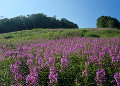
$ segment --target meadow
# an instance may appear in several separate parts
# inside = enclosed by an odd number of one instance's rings
[[[0,86],[120,86],[120,30],[113,29],[101,28],[96,29],[96,28],[74,29],[45,29],[37,28],[37,29],[12,32],[1,34],[0,35],[0,69]]]

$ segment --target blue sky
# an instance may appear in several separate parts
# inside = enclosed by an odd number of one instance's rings
[[[47,15],[48,16],[53,17],[54,15],[58,16],[56,18],[58,19],[65,18],[77,24],[78,24],[79,28],[95,28],[96,26],[96,22],[97,18],[104,15],[105,16],[110,16],[116,18],[120,21],[120,0],[1,0],[0,5],[0,16],[4,16],[6,18],[10,18],[15,17],[21,15],[26,15],[36,13],[43,13]]]

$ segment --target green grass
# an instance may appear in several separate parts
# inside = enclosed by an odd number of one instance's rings
[[[78,29],[61,29],[55,30],[57,29],[53,30],[55,29],[50,30],[52,29],[48,29],[36,28],[38,29],[28,30],[24,30],[15,32],[11,32],[2,34],[0,34],[0,37],[1,41],[0,39],[1,43],[3,41],[4,43],[4,40],[8,42],[16,42],[24,40],[35,39],[45,39],[43,38],[50,39],[58,39],[70,37],[91,37],[104,38],[102,37],[106,38],[109,37],[107,38],[112,37],[120,37],[120,30],[114,29],[116,30],[106,29],[100,29],[100,28],[96,30],[90,28]]]

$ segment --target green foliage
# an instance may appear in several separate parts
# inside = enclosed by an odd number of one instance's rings
[[[97,25],[96,23],[97,27],[104,28],[119,28],[120,22],[115,18],[113,18],[109,16],[102,16],[98,18],[97,21]]]
[[[17,32],[12,32],[4,34],[0,34],[0,39],[1,39],[0,41],[4,43],[4,41],[10,42],[14,42],[13,43],[20,41],[18,42],[22,42],[23,40],[38,39],[51,39],[49,40],[54,39],[58,39],[72,37],[95,37],[99,38],[104,37],[106,38],[109,37],[107,38],[112,37],[120,37],[120,30],[113,29],[103,30],[102,28],[97,30],[94,30],[90,29],[92,30],[86,29],[47,29],[37,28],[39,29],[28,30],[24,30]]]
[[[14,31],[27,30],[29,29],[30,30],[34,28],[78,28],[77,24],[74,23],[64,18],[63,18],[60,20],[59,20],[54,17],[46,17],[48,16],[42,13],[37,13],[39,14],[33,14],[25,16],[19,16],[12,18],[8,19],[8,18],[1,19],[0,22],[0,33],[12,32]]]
[[[115,27],[115,22],[111,20],[109,20],[108,23],[108,27],[113,28]]]
[[[48,80],[49,72],[49,68],[44,68],[46,69],[41,69],[41,72],[38,74],[39,78],[38,84],[41,86],[48,86],[48,84],[49,78]]]
[[[13,37],[14,36],[6,36],[3,38],[8,39],[9,39]]]
[[[89,33],[85,34],[85,37],[95,37],[99,38],[100,36],[96,34],[92,33]]]
[[[0,61],[0,86],[9,86],[11,82],[11,73],[9,69],[11,64],[11,61],[9,60],[2,60],[4,61]]]

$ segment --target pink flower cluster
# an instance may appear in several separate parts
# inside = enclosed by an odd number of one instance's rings
[[[95,79],[98,85],[106,81],[105,74],[105,70],[102,68],[101,63],[101,62],[106,61],[106,56],[110,58],[111,59],[111,63],[114,67],[114,65],[118,67],[120,66],[120,38],[106,38],[108,39],[102,38],[78,38],[72,37],[74,38],[63,39],[57,40],[59,39],[53,40],[46,40],[46,41],[43,39],[30,40],[26,40],[20,44],[16,43],[13,47],[8,47],[5,45],[4,44],[2,49],[0,49],[0,53],[1,57],[0,56],[0,61],[5,59],[7,58],[11,60],[14,60],[14,62],[15,63],[11,64],[10,69],[15,79],[16,83],[20,84],[18,83],[21,82],[17,79],[24,80],[22,79],[26,80],[26,85],[31,85],[36,86],[39,79],[38,73],[42,72],[41,71],[41,69],[49,68],[49,75],[48,77],[50,81],[50,84],[59,82],[58,78],[58,74],[65,71],[62,71],[58,72],[57,70],[57,66],[56,65],[59,59],[60,65],[58,66],[60,69],[58,70],[61,70],[65,68],[67,70],[69,67],[69,58],[71,54],[78,54],[76,55],[80,58],[86,58],[86,62],[89,63],[90,63],[94,62],[96,67],[97,66],[101,68],[96,72],[96,76]],[[23,78],[24,73],[22,72],[23,60],[28,67],[29,73],[26,77]],[[82,78],[84,75],[88,76],[89,72],[88,70],[83,70],[82,73]],[[119,81],[117,77],[118,77],[118,73],[115,74],[114,78],[117,84]]]
[[[50,67],[49,80],[50,78],[50,84],[54,82],[58,82],[58,74],[56,72],[56,68],[54,67]]]
[[[120,86],[120,71],[119,73],[117,72],[115,73],[113,78],[116,80],[114,80],[117,84],[117,86]],[[112,80],[112,82],[113,82],[113,81]]]
[[[23,63],[19,61],[16,61],[15,64],[11,64],[10,69],[12,72],[12,76],[14,76],[15,83],[12,84],[15,85],[21,86],[20,81],[24,79],[23,74],[21,71],[19,71],[18,65]]]
[[[69,63],[68,65],[69,61],[68,59],[64,57],[65,58],[61,58],[61,69],[63,69],[63,67],[66,67],[67,70],[69,66],[68,67]]]
[[[38,84],[36,83],[38,80],[38,74],[37,67],[35,65],[34,67],[30,69],[30,73],[26,78],[26,84],[27,82],[26,86],[30,86],[31,85],[36,86]]]
[[[102,85],[103,82],[106,82],[105,74],[105,70],[103,69],[101,69],[97,71],[96,74],[95,81],[96,79],[97,85]]]
[[[89,74],[88,75],[88,71],[84,70],[82,72],[82,77],[84,77],[84,74],[87,78]]]

